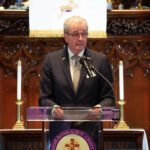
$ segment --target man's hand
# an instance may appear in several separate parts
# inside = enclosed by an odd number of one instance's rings
[[[102,109],[101,110],[101,106],[102,105],[99,104],[95,105],[92,109],[92,113],[101,113]]]
[[[52,112],[52,117],[53,115],[54,119],[59,119],[60,120],[64,118],[64,114],[63,109],[60,108],[62,107],[55,107]]]
[[[99,120],[100,119],[102,110],[100,105],[98,105],[100,104],[96,105],[92,108],[90,113],[85,117],[88,119],[95,120]]]

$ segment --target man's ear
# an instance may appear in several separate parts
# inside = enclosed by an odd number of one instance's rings
[[[64,32],[64,38],[67,43],[67,36]]]
[[[64,38],[66,38],[66,34],[65,33],[63,34]]]

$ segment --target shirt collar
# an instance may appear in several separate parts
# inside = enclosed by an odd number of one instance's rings
[[[74,57],[74,54],[70,49],[69,47],[68,50],[69,60],[73,55]],[[84,48],[78,55],[78,56],[82,57],[85,50]]]

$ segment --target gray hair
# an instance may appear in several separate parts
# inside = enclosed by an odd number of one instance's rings
[[[79,24],[84,23],[85,23],[85,24],[87,28],[88,31],[88,24],[86,20],[86,19],[83,18],[79,16],[73,16],[65,20],[64,25],[64,33],[67,33],[69,30],[71,25],[75,23]]]

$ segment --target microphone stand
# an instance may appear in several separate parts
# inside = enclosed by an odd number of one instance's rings
[[[113,87],[111,83],[103,74],[98,71],[100,70],[98,70],[92,65],[90,61],[92,59],[90,57],[86,57],[84,56],[80,58],[80,62],[83,66],[84,64],[85,69],[86,68],[88,76],[90,77],[88,78],[91,78],[97,75],[94,74],[96,73],[106,81],[109,85],[110,86],[113,93],[114,95],[114,92]]]
[[[112,84],[110,82],[103,74],[98,71],[98,69],[97,69],[92,65],[89,63],[91,69],[94,71],[100,76],[109,84],[112,89],[113,93],[114,93]]]

